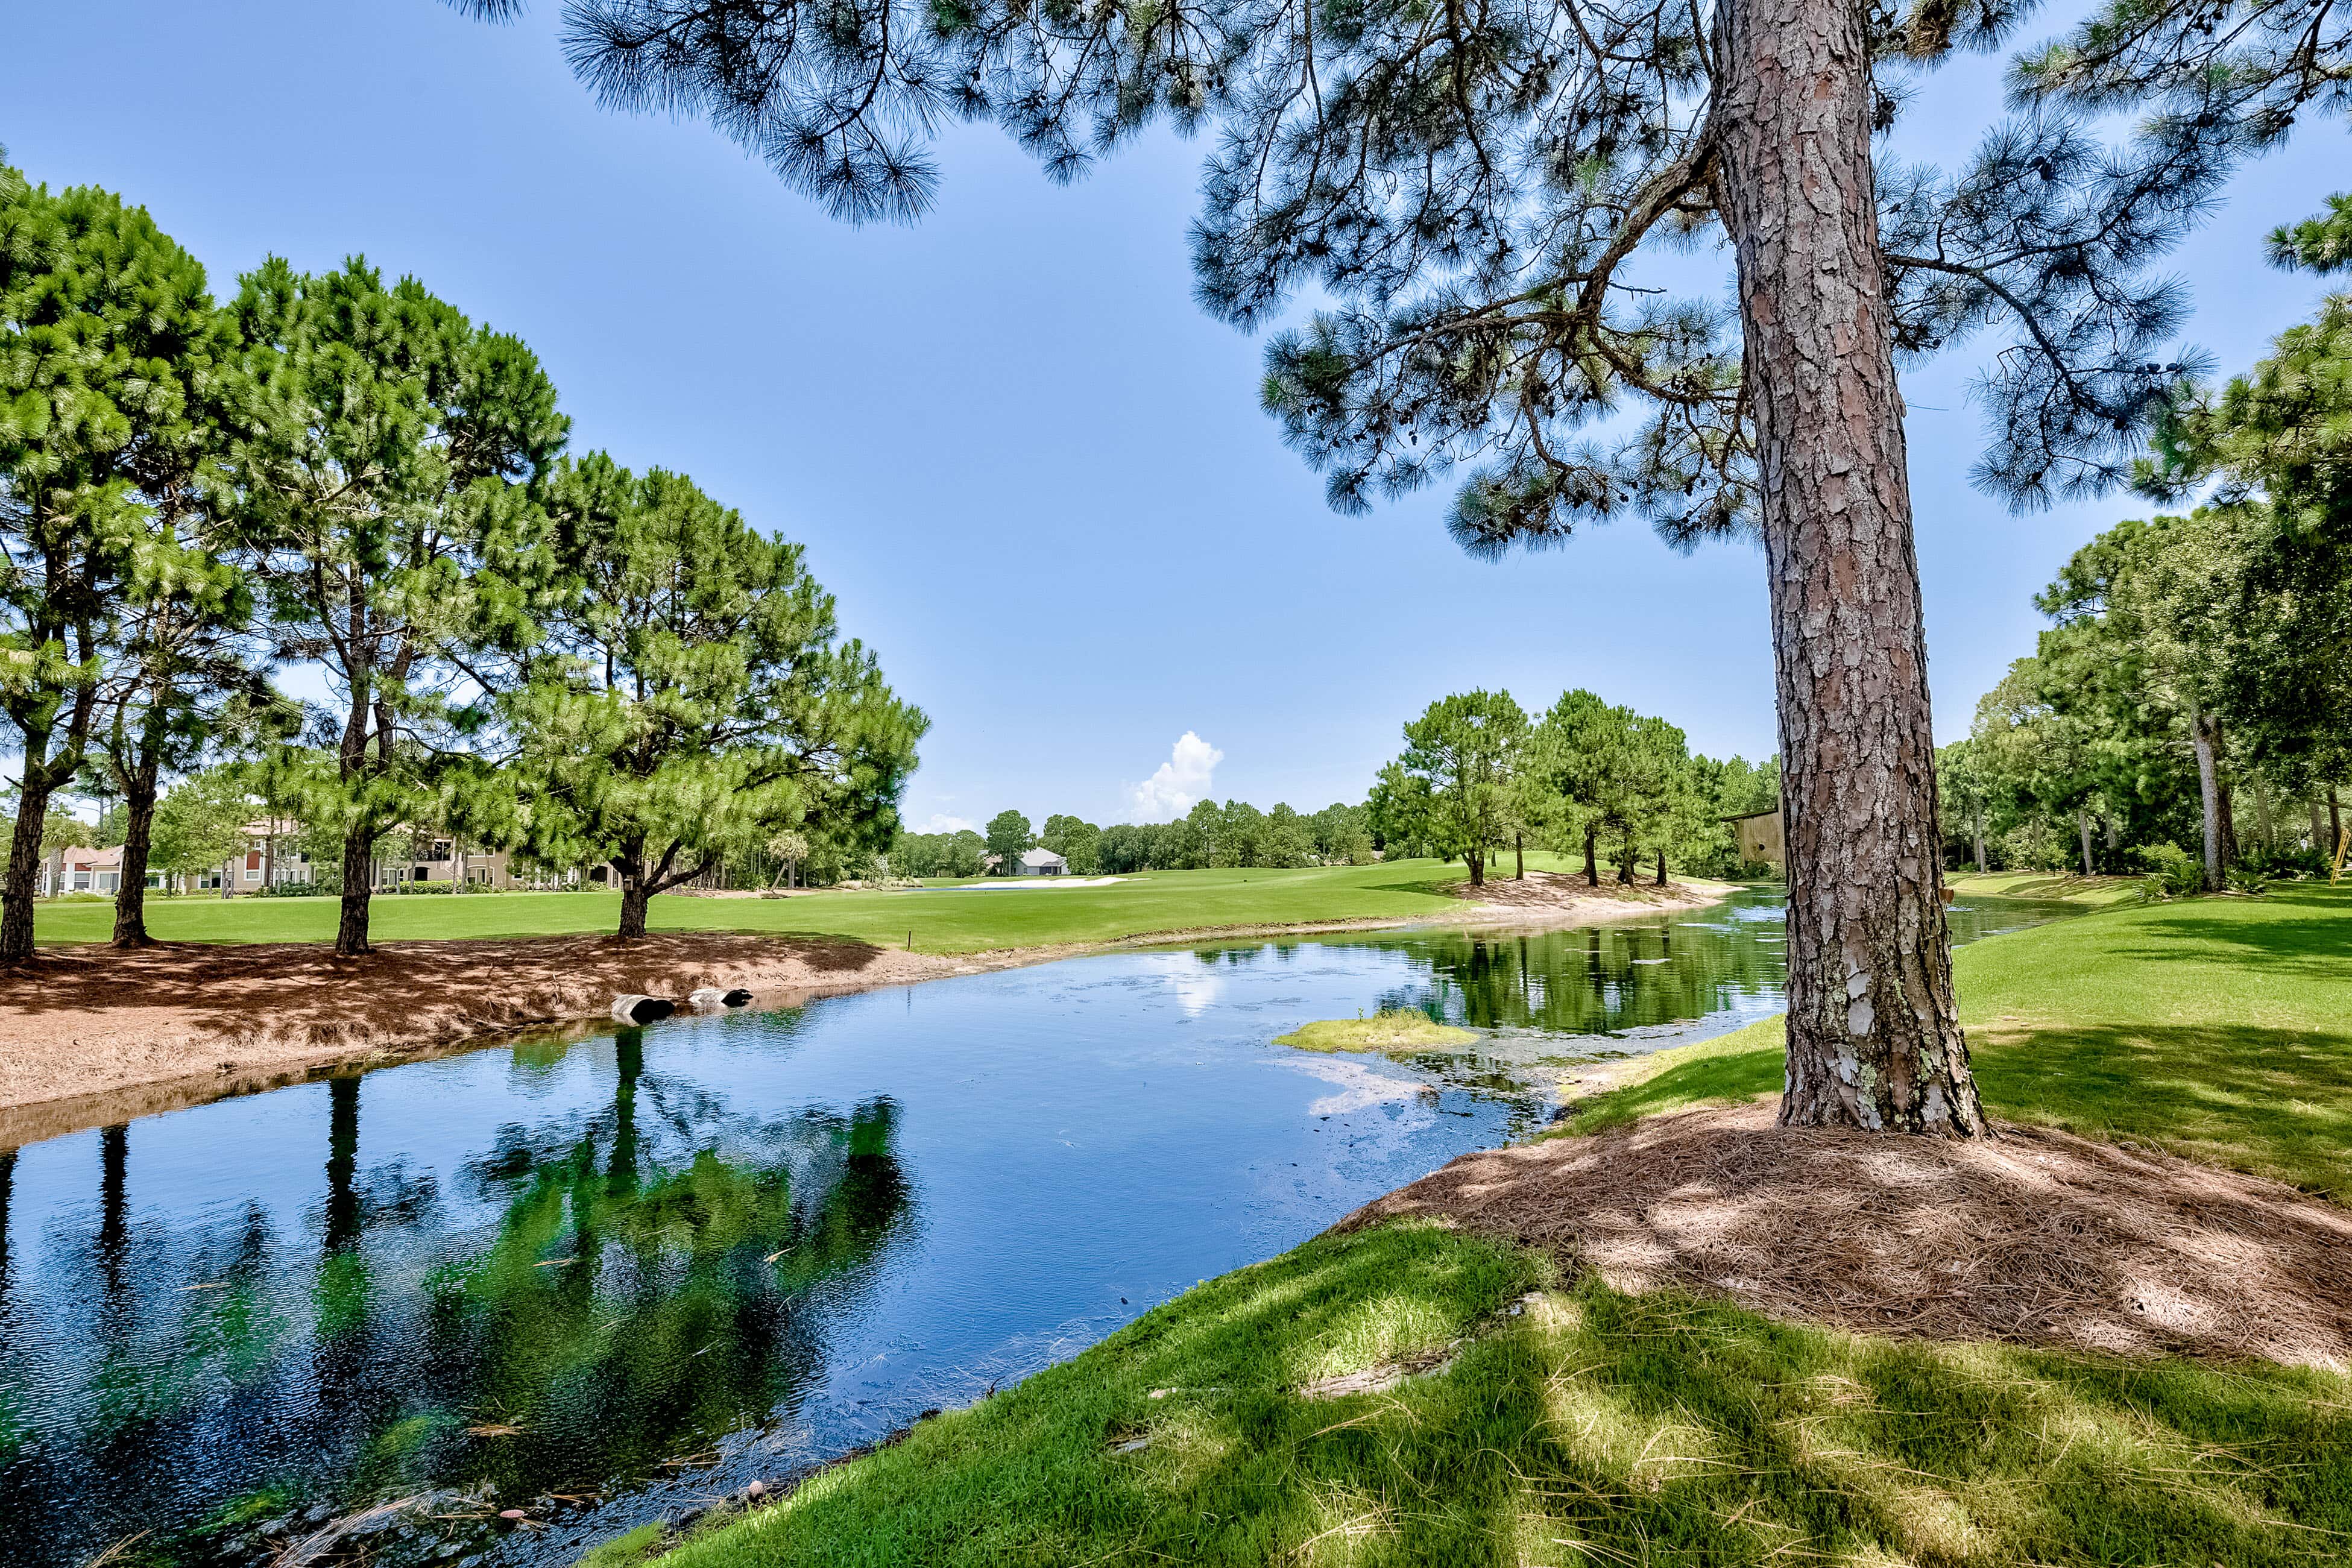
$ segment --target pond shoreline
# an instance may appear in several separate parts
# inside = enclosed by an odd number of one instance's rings
[[[958,955],[900,952],[845,937],[661,932],[635,943],[586,936],[384,942],[362,958],[337,958],[324,944],[164,944],[128,953],[100,946],[47,946],[30,962],[9,969],[0,1012],[0,1148],[348,1071],[485,1048],[503,1038],[607,1029],[611,998],[625,991],[680,998],[701,986],[751,989],[758,1008],[791,1008],[818,998],[1148,946],[1444,925],[1522,927],[1588,925],[1719,902],[1738,889],[1708,881],[1586,890],[1580,880],[1537,873],[1510,891],[1499,877],[1476,893],[1514,902],[1472,901],[1444,919],[1387,917],[1169,929],[1103,941],[1001,948]]]

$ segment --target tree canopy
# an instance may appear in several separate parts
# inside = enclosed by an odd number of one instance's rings
[[[551,382],[525,344],[469,319],[413,277],[389,282],[361,257],[312,276],[270,257],[217,307],[200,267],[138,209],[100,190],[50,193],[0,164],[0,703],[26,759],[8,827],[0,963],[26,956],[44,841],[115,833],[125,850],[115,939],[141,943],[146,865],[177,875],[214,862],[251,810],[247,789],[295,819],[311,877],[341,894],[338,949],[364,952],[376,859],[439,834],[476,847],[544,852],[572,872],[611,857],[624,868],[623,930],[643,930],[646,898],[736,854],[757,860],[782,841],[834,873],[887,844],[925,719],[889,693],[870,652],[838,634],[832,600],[806,578],[799,547],[764,536],[672,474],[635,478],[603,459],[561,464],[569,431]],[[278,663],[316,665],[332,699],[302,713],[269,687]],[[56,809],[68,786],[120,805],[96,830]]]
[[[648,898],[708,873],[726,855],[792,829],[872,850],[887,846],[898,827],[896,805],[929,720],[895,696],[862,643],[840,638],[834,601],[805,571],[801,546],[761,534],[682,476],[657,469],[637,476],[597,453],[562,468],[548,486],[559,586],[538,617],[541,634],[529,679],[512,689],[505,706],[518,746],[522,834],[540,856],[563,863],[610,862],[620,873],[622,936],[644,935]]]
[[[16,821],[0,893],[0,964],[30,956],[39,826],[53,793],[69,784],[84,764],[98,708],[105,653],[126,581],[135,578],[150,591],[170,570],[168,531],[151,528],[153,504],[186,483],[198,460],[205,382],[226,349],[201,264],[158,229],[147,213],[102,190],[80,186],[54,194],[0,162],[0,710],[13,725],[22,762]]]
[[[545,565],[530,494],[569,434],[551,380],[520,340],[477,326],[412,277],[392,283],[357,256],[332,272],[304,276],[277,257],[247,275],[230,308],[256,395],[231,456],[266,594],[275,656],[321,667],[336,702],[312,727],[314,739],[332,748],[331,767],[299,767],[285,783],[307,821],[332,821],[343,834],[338,952],[366,951],[371,848],[385,829],[428,810],[487,695],[509,683],[493,655],[518,654],[531,640],[530,578]]]

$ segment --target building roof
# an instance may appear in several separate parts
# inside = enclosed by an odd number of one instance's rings
[[[62,865],[69,870],[77,866],[86,866],[95,869],[118,867],[123,852],[120,847],[94,848],[84,846],[69,846],[56,852]]]
[[[1033,867],[1054,866],[1066,866],[1067,862],[1065,857],[1044,848],[1034,848],[1024,852],[1021,858],[1023,865]]]

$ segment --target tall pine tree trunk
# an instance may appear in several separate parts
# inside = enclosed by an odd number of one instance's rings
[[[2087,809],[2077,809],[2078,829],[2084,873],[2087,878],[2095,874],[2093,859],[2091,825]]]
[[[1656,852],[1656,864],[1655,885],[1661,887],[1668,886],[1666,859],[1663,847]]]
[[[130,949],[152,945],[143,921],[143,903],[158,788],[157,768],[143,765],[127,783],[125,804],[125,835],[121,848],[112,944],[117,948]]]
[[[1955,1008],[1940,883],[1933,739],[1902,416],[1878,237],[1871,141],[1874,97],[1862,7],[1842,0],[1723,0],[1717,10],[1718,201],[1736,253],[1745,344],[1744,379],[1758,441],[1760,508],[1774,630],[1789,894],[1787,1068],[1780,1122],[1968,1135],[1987,1132]]]
[[[1515,880],[1524,880],[1526,872],[1524,853],[1524,832],[1520,831],[1514,834]]]
[[[68,705],[64,705],[63,738],[53,754],[50,747],[59,730],[58,706],[47,706],[37,723],[19,722],[20,763],[16,824],[5,873],[0,874],[0,965],[30,959],[35,950],[35,908],[42,854],[42,829],[54,791],[71,783],[86,754],[97,695],[94,680],[78,685]],[[86,629],[76,637],[86,665],[93,658]]]
[[[1590,887],[1596,888],[1600,885],[1597,858],[1598,826],[1588,826],[1584,837],[1584,872]]]
[[[336,949],[338,956],[359,956],[372,951],[369,937],[373,874],[372,843],[374,835],[362,825],[347,831],[341,853],[341,887]]]
[[[2192,745],[2199,772],[2204,874],[2207,892],[2219,891],[2222,885],[2222,842],[2214,727],[2210,716],[2192,707],[2190,717]]]
[[[4,882],[0,886],[0,964],[28,959],[33,952],[33,919],[42,854],[42,831],[50,789],[34,783],[45,771],[30,761],[28,748]]]
[[[1973,844],[1976,871],[1980,874],[1986,873],[1989,868],[1985,841],[1983,809],[1980,801],[1974,804],[1972,811]]]
[[[646,936],[649,900],[643,838],[624,844],[621,851],[610,862],[619,876],[622,903],[616,936],[626,940]]]
[[[625,872],[622,878],[622,900],[617,936],[625,939],[641,938],[646,935],[649,897],[643,881],[638,875]]]

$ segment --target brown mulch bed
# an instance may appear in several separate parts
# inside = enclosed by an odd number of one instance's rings
[[[1883,1333],[2048,1343],[2115,1352],[2171,1350],[2342,1369],[2352,1367],[2352,1213],[2273,1182],[2041,1129],[2002,1127],[1999,1141],[1959,1142],[1774,1125],[1774,1106],[1762,1103],[1658,1117],[1593,1137],[1566,1137],[1466,1156],[1340,1220],[1342,1230],[1400,1216],[1430,1216],[1547,1249],[1625,1291],[1674,1285],[1724,1296],[1774,1315]]]
[[[973,964],[837,939],[693,933],[655,935],[629,944],[600,936],[387,942],[364,957],[339,958],[328,946],[167,944],[127,953],[99,946],[43,948],[31,962],[0,970],[0,1110],[142,1086],[210,1078],[225,1088],[247,1077],[443,1046],[537,1023],[600,1018],[622,991],[677,998],[700,986],[747,987],[764,999],[900,984],[965,971]]]

